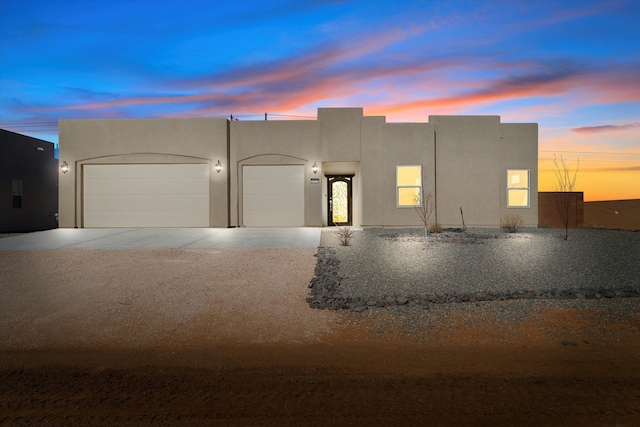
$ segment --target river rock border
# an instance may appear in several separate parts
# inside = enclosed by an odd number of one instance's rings
[[[433,304],[458,303],[468,303],[486,301],[498,301],[524,299],[556,299],[560,300],[573,299],[590,299],[640,297],[640,291],[629,287],[618,289],[601,288],[597,289],[557,289],[505,291],[482,291],[471,293],[459,293],[408,295],[389,295],[376,299],[365,299],[358,297],[345,297],[340,292],[340,286],[342,278],[339,274],[339,260],[334,249],[326,247],[320,247],[316,255],[317,259],[315,270],[315,276],[309,284],[310,293],[306,300],[311,308],[334,310],[347,310],[355,312],[361,312],[371,308],[379,308],[391,306],[419,306],[426,310]]]

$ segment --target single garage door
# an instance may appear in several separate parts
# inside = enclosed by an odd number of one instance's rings
[[[205,164],[128,164],[124,165],[84,165],[84,227],[209,227],[209,166]]]
[[[243,166],[243,226],[304,226],[304,166],[291,165],[289,166]]]

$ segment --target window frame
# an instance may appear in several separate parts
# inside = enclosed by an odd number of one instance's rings
[[[23,180],[16,179],[12,179],[12,210],[23,210]],[[16,206],[16,201],[19,201],[19,207]],[[17,190],[15,189],[17,185]]]
[[[507,177],[506,200],[506,205],[507,209],[526,209],[531,207],[531,176],[530,169],[518,169],[514,168],[512,169],[507,169]],[[527,171],[527,187],[512,187],[509,181],[509,172],[522,172]],[[525,190],[527,193],[527,202],[526,206],[520,206],[510,205],[509,201],[510,199],[510,191],[515,190],[521,191]]]
[[[423,202],[422,197],[422,182],[423,172],[422,165],[396,165],[396,208],[401,209],[421,207]],[[404,167],[419,167],[419,185],[398,185],[398,173],[399,169]],[[411,204],[413,205],[400,205],[400,200],[399,193],[401,188],[414,188],[418,189],[418,196],[420,200],[419,205]]]

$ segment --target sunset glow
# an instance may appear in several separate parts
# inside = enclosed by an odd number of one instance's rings
[[[562,155],[571,166],[580,161],[576,191],[584,191],[585,201],[640,198],[640,25],[640,2],[633,0],[573,1],[360,1],[318,0],[314,1],[266,0],[252,2],[111,0],[3,0],[0,9],[0,127],[57,143],[57,120],[75,118],[236,117],[241,120],[278,119],[314,119],[319,107],[363,107],[365,115],[385,115],[388,122],[400,121],[427,122],[429,115],[500,115],[503,122],[535,122],[539,124],[539,191],[552,191],[551,158]]]

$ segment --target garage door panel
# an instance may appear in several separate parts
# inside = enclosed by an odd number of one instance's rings
[[[279,196],[263,195],[255,196],[247,198],[247,203],[244,209],[260,211],[271,211],[275,212],[277,211],[288,210],[301,212],[303,208],[300,203],[300,197],[296,196],[278,195]],[[264,208],[269,205],[275,205],[273,208],[269,209]]]
[[[168,165],[148,164],[142,165],[129,164],[125,165],[87,165],[84,169],[84,227],[209,227],[209,168],[207,164],[182,164]]]
[[[290,179],[255,179],[244,181],[250,184],[244,195],[271,195],[290,194],[294,194],[301,197],[304,193],[303,182],[292,182],[292,179],[298,179],[298,177],[294,177]]]
[[[304,226],[304,167],[297,165],[288,165],[286,166],[243,166],[243,225],[248,226]]]
[[[195,211],[206,212],[207,210],[201,207],[208,202],[208,197],[195,195],[166,196],[156,195],[105,195],[103,196],[87,196],[85,199],[85,213],[100,211],[114,212],[115,211],[148,212],[165,211],[184,212]]]
[[[96,180],[96,185],[92,194],[97,195],[125,194],[136,195],[149,195],[176,194],[201,194],[208,190],[208,183],[203,183],[201,179],[169,179],[165,178],[156,180],[150,179],[125,179],[121,178],[113,179],[104,179]]]
[[[136,212],[124,211],[113,211],[109,212],[95,212],[93,215],[93,220],[101,224],[100,227],[112,227],[116,228],[121,227],[123,222],[127,223],[129,228],[146,227],[167,227],[167,223],[172,223],[171,227],[193,227],[192,224],[200,220],[200,215],[196,213],[184,212],[155,212],[147,217],[143,218]],[[175,220],[175,215],[179,213],[180,220]]]
[[[300,217],[298,213],[287,211],[254,211],[247,214],[246,218],[244,218],[246,226],[280,227],[285,226],[303,226],[299,223]]]

